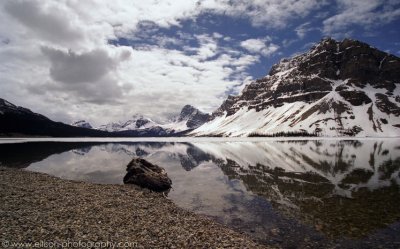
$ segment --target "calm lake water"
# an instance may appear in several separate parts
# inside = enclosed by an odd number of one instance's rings
[[[179,206],[210,217],[233,228],[246,233],[263,243],[281,246],[285,248],[400,248],[400,144],[398,139],[335,140],[290,140],[280,141],[271,139],[264,141],[209,141],[203,139],[183,142],[104,142],[100,141],[82,142],[29,142],[19,143],[15,140],[0,140],[0,164],[8,167],[23,168],[27,170],[47,173],[61,178],[105,184],[121,184],[126,171],[126,166],[133,157],[140,156],[165,168],[173,183],[173,188],[167,196]]]

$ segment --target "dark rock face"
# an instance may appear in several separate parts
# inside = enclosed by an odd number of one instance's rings
[[[229,95],[227,98],[217,110],[212,113],[211,118],[215,118],[215,117],[223,115],[224,111],[225,113],[226,111],[228,116],[234,114],[236,109],[231,107],[241,98],[239,96],[235,96]]]
[[[307,75],[317,74],[321,77],[337,80],[339,79],[343,80],[351,78],[355,82],[359,82],[361,87],[367,83],[374,85],[378,85],[382,82],[389,81],[400,78],[400,72],[392,69],[400,67],[400,62],[397,57],[378,50],[365,43],[356,40],[346,39],[341,42],[336,41],[332,39],[326,39],[313,48],[313,55],[307,60],[299,63],[299,71]]]
[[[142,127],[143,126],[150,122],[148,119],[140,118],[136,120],[136,128]]]
[[[194,129],[200,126],[206,122],[207,122],[210,116],[211,115],[202,112],[196,108],[190,105],[185,105],[182,110],[177,120],[179,122],[186,120],[187,120],[186,124],[189,129]]]
[[[371,103],[372,101],[364,92],[360,91],[348,91],[342,90],[344,91],[339,91],[339,93],[345,100],[349,102],[354,106],[358,106]]]
[[[385,95],[380,93],[378,93],[375,95],[377,99],[376,103],[379,110],[385,113],[389,114],[393,114],[396,116],[400,116],[400,107],[396,104],[390,101],[388,97],[388,96]]]
[[[122,181],[126,184],[134,184],[155,191],[163,191],[167,190],[171,188],[172,182],[163,168],[157,165],[151,163],[141,158],[134,158],[127,166],[127,173]]]

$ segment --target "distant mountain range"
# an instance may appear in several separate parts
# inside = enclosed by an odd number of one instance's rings
[[[153,136],[181,136],[190,131],[202,125],[209,119],[210,115],[202,112],[192,106],[188,105],[184,106],[180,114],[168,123],[164,124],[160,124],[140,115],[136,115],[126,121],[106,124],[95,128],[89,123],[84,120],[77,121],[69,125],[59,122],[55,122],[44,116],[22,107],[19,107],[3,99],[0,99],[0,136],[6,137],[25,136],[42,136],[65,137],[138,137],[142,136],[146,137]]]
[[[130,120],[109,123],[95,128],[84,119],[68,125],[53,121],[44,116],[22,107],[18,107],[0,98],[0,134],[7,136],[31,135],[36,136],[179,136],[187,135],[192,136],[360,136],[400,136],[400,58],[379,50],[359,41],[348,39],[338,41],[328,38],[322,40],[307,52],[289,59],[283,59],[272,67],[268,75],[251,83],[237,96],[229,96],[218,109],[210,115],[202,112],[190,105],[184,106],[180,114],[167,123],[161,124],[141,115],[135,115]]]
[[[103,131],[121,134],[125,134],[128,136],[161,136],[182,135],[187,132],[197,128],[209,120],[210,115],[202,112],[196,108],[190,105],[184,106],[179,115],[175,117],[169,122],[163,124],[155,122],[155,121],[142,115],[135,115],[130,119],[125,121],[113,122],[100,126],[94,129]],[[87,121],[82,120],[72,123],[73,126],[88,128],[93,127]]]

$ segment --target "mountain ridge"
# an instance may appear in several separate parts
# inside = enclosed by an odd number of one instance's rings
[[[278,63],[274,65],[266,76],[247,85],[238,96],[229,96],[216,111],[212,113],[212,120],[190,133],[196,136],[268,136],[298,134],[308,134],[318,136],[399,136],[400,128],[400,59],[394,55],[388,54],[359,41],[348,39],[338,41],[328,38],[322,40],[307,52],[296,56],[290,59],[283,59]]]
[[[85,128],[68,125],[60,122],[56,122],[40,114],[33,112],[26,108],[17,106],[5,100],[0,98],[0,136],[5,136],[9,137],[14,136],[43,136],[66,137],[106,137],[111,135],[106,132]]]

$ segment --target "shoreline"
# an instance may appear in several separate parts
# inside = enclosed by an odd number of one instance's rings
[[[113,138],[91,137],[71,137],[67,138],[63,137],[0,137],[0,144],[16,143],[39,142],[83,142],[81,143],[90,142],[109,143],[154,142],[180,142],[184,143],[187,142],[191,143],[214,142],[258,142],[281,141],[293,141],[316,140],[323,140],[340,141],[344,140],[348,141],[359,140],[363,141],[372,140],[396,140],[400,138],[399,136],[397,137],[131,137]]]
[[[204,216],[182,209],[161,194],[137,187],[133,185],[106,185],[66,180],[40,173],[16,169],[5,168],[0,166],[0,194],[1,198],[0,211],[0,224],[1,244],[5,241],[9,243],[56,243],[100,242],[105,243],[131,243],[129,247],[140,248],[158,248],[162,247],[175,248],[268,248],[253,241],[249,236],[235,231]]]

